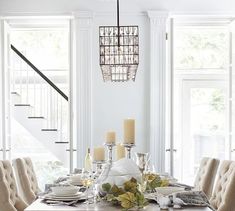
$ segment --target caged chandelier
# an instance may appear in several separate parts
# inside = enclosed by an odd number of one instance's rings
[[[135,81],[136,73],[138,68],[139,60],[139,33],[138,26],[119,26],[119,0],[117,0],[117,26],[100,26],[99,29],[100,54],[100,64],[103,76],[103,79],[106,83],[107,81],[118,82],[122,82],[131,80]]]

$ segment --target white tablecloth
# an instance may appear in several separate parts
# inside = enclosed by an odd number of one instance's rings
[[[119,207],[108,206],[110,205],[106,203],[100,203],[87,205],[83,203],[81,203],[78,207],[60,206],[50,206],[40,202],[42,201],[38,199],[39,200],[37,200],[27,208],[26,207],[25,211],[121,211],[121,208]],[[155,204],[150,204],[143,210],[148,211],[160,211],[160,208]],[[202,208],[196,207],[198,208],[190,208],[180,209],[183,211],[211,211],[211,209],[207,208]],[[169,211],[179,211],[179,209],[169,209]]]

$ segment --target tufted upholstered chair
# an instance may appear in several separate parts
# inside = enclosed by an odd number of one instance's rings
[[[210,201],[211,205],[218,211],[235,211],[235,199],[234,201],[235,195],[235,162],[233,161],[223,161],[220,167],[218,174],[217,182],[211,198]]]
[[[16,182],[14,176],[12,167],[10,162],[8,161],[0,161],[0,211],[23,211],[27,206],[27,205],[19,196],[17,190]]]
[[[203,191],[207,196],[209,200],[210,199],[212,192],[216,175],[219,164],[219,160],[211,158],[203,157],[205,158],[202,158],[198,172],[194,183],[195,190]]]
[[[38,184],[35,172],[33,166],[33,164],[30,158],[19,158],[14,160],[13,159],[13,164],[15,171],[17,179],[18,185],[20,192],[21,193],[24,200],[29,204],[30,204],[36,199],[37,195],[37,193],[41,192],[38,186]]]

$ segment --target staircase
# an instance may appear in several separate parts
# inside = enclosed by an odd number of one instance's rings
[[[12,45],[11,44],[12,54],[12,60],[13,62],[11,70],[11,105],[12,115],[18,123],[19,123],[35,138],[39,141],[55,156],[67,167],[69,166],[69,154],[68,125],[68,96],[60,89],[43,73],[34,65],[29,60],[27,57]]]

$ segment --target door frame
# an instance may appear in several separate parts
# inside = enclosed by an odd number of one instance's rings
[[[10,29],[8,22],[6,20],[0,19],[0,32],[1,36],[0,45],[0,56],[1,54],[0,60],[1,64],[0,69],[1,73],[0,76],[1,88],[0,86],[1,100],[0,99],[1,106],[0,104],[1,110],[1,128],[0,132],[1,142],[0,153],[2,153],[2,158],[3,160],[8,159],[10,158],[10,154],[11,136],[10,137],[11,131],[10,133],[11,129],[10,117],[11,113],[10,104],[10,70],[9,72],[10,66],[9,53],[11,52],[9,51],[10,45],[10,41],[9,37]]]
[[[69,171],[72,172],[74,168],[74,141],[73,143],[74,138],[73,127],[74,121],[73,117],[74,107],[72,99],[74,98],[73,74],[75,71],[73,63],[74,63],[74,48],[73,50],[74,42],[74,33],[71,22],[72,16],[68,15],[69,16],[62,15],[50,16],[33,16],[27,17],[26,15],[18,16],[13,16],[15,15],[0,18],[0,31],[1,35],[0,46],[0,60],[1,64],[0,68],[1,72],[0,79],[1,85],[0,89],[2,96],[0,104],[2,105],[1,110],[2,114],[6,114],[8,108],[10,112],[10,91],[7,91],[6,84],[9,86],[8,90],[10,90],[10,79],[6,79],[10,71],[6,71],[9,63],[7,54],[11,51],[6,49],[6,35],[5,37],[6,29],[6,25],[9,21],[9,27],[20,28],[25,28],[23,29],[31,28],[35,28],[35,24],[37,24],[38,28],[49,28],[53,27],[56,28],[63,27],[66,23],[69,28],[68,49],[69,47],[69,102],[69,107],[68,105],[69,113],[69,117],[68,121],[69,125],[69,138],[70,142],[69,149],[69,161],[70,159]],[[7,148],[6,143],[7,138],[11,137],[7,135],[5,126],[6,124],[7,118],[5,115],[5,119],[2,115],[1,119],[1,131],[0,129],[1,139],[5,141],[3,141],[3,159],[7,159],[6,154],[9,150],[9,159],[10,157],[10,148],[11,147]],[[49,20],[54,23],[47,23],[47,20]],[[1,144],[0,146],[0,154],[1,152]],[[8,44],[9,48],[11,46]],[[10,125],[9,120],[8,123]]]
[[[177,100],[174,96],[175,82],[178,80],[197,79],[199,76],[199,79],[211,79],[220,80],[228,82],[228,74],[224,73],[225,74],[205,74],[201,71],[198,75],[192,70],[191,72],[189,69],[190,74],[175,74],[174,69],[175,69],[174,62],[174,37],[175,27],[184,27],[200,26],[205,27],[209,26],[222,27],[227,28],[232,21],[231,17],[223,17],[219,15],[217,16],[209,16],[205,14],[198,14],[195,16],[191,16],[187,14],[181,14],[183,15],[175,14],[170,14],[170,20],[168,23],[168,42],[167,51],[168,49],[167,58],[167,78],[166,76],[167,83],[167,100],[169,105],[166,110],[167,116],[166,128],[165,133],[168,134],[166,140],[165,146],[166,152],[166,160],[165,164],[168,171],[170,175],[174,176],[174,159],[176,151],[174,144],[174,138],[176,131],[173,123],[175,114],[174,109],[174,104]],[[181,84],[181,83],[177,84],[180,91]],[[229,116],[229,110],[227,114]],[[231,155],[231,151],[230,153],[229,157]],[[229,133],[229,129],[227,132]],[[179,94],[182,95],[182,93]]]

